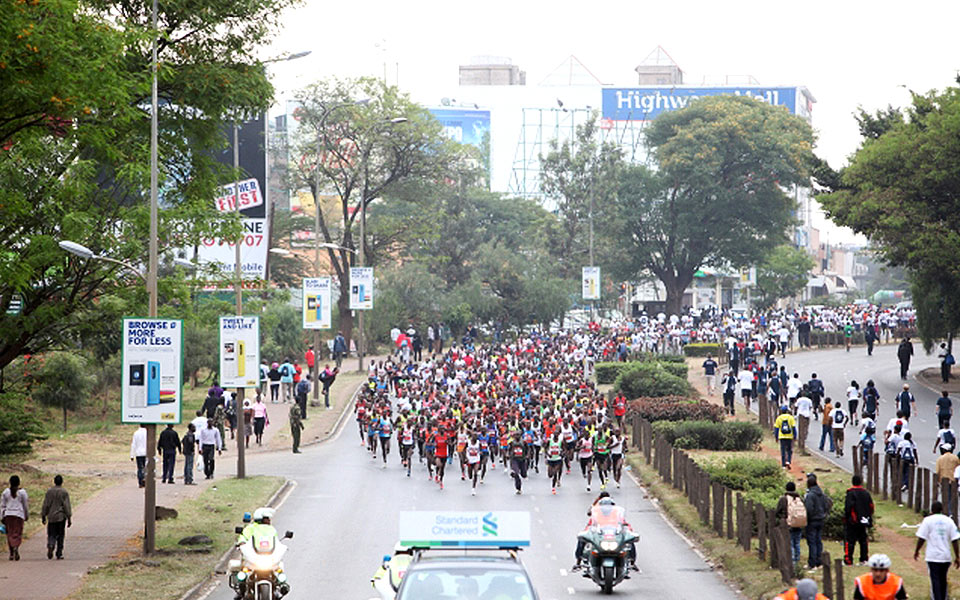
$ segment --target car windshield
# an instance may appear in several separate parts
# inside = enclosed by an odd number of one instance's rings
[[[416,569],[406,573],[398,600],[533,600],[534,596],[528,580],[524,574],[515,570],[500,569],[495,567]]]

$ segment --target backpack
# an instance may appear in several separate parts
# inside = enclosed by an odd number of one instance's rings
[[[794,528],[799,528],[807,526],[807,514],[803,500],[801,498],[788,495],[786,496],[787,512],[786,522],[789,527]]]
[[[780,431],[781,435],[788,436],[792,434],[792,428],[789,422],[789,419],[785,418],[781,420]]]
[[[955,448],[956,446],[956,438],[953,432],[948,430],[944,432],[943,437],[943,442],[950,445]]]
[[[840,409],[835,409],[833,414],[834,422],[837,423],[842,423],[845,418],[845,413]]]
[[[945,357],[944,359],[944,363],[949,366],[951,366],[955,364],[955,359],[952,353],[948,353]]]
[[[914,462],[914,451],[913,446],[914,445],[910,444],[905,446],[902,453],[902,459],[907,462],[910,463]]]
[[[809,386],[810,392],[819,395],[823,393],[823,386],[821,380],[813,380],[809,382]]]
[[[875,424],[871,423],[872,424],[868,424],[864,431],[869,435],[874,435],[876,432],[876,428]]]
[[[287,365],[283,365],[280,370],[280,372],[283,377],[287,377],[289,374],[289,368]]]

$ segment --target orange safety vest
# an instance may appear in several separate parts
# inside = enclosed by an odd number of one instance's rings
[[[798,592],[796,588],[792,588],[783,592],[779,595],[774,598],[774,600],[799,600]],[[829,598],[823,594],[817,592],[815,600],[829,600]]]
[[[855,584],[861,594],[866,600],[894,600],[898,592],[902,586],[902,578],[892,573],[888,573],[887,579],[881,584],[874,584],[872,574],[868,573],[855,578]]]

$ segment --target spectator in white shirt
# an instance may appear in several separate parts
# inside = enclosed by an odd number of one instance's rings
[[[931,514],[924,519],[917,530],[917,542],[914,555],[914,560],[918,560],[920,552],[926,542],[925,560],[928,566],[928,570],[931,582],[931,600],[947,600],[947,575],[951,562],[960,570],[960,548],[957,543],[960,538],[960,532],[953,520],[943,514],[943,507],[941,501],[933,501],[931,505]],[[951,561],[951,545],[953,549],[953,560]]]
[[[799,448],[804,449],[810,421],[813,414],[813,405],[811,399],[803,395],[797,397],[796,406],[796,413],[798,417],[798,437],[797,441]]]
[[[200,444],[204,465],[204,471],[206,479],[212,479],[214,474],[215,464],[215,457],[214,452],[220,453],[222,450],[222,441],[219,430],[213,426],[212,420],[208,420],[207,427],[199,431],[198,436],[198,443]]]
[[[131,440],[130,459],[136,461],[137,469],[137,476],[140,489],[145,487],[145,470],[147,455],[147,434],[145,425],[141,425],[135,432]]]

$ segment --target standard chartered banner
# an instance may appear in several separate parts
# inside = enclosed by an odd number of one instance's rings
[[[352,310],[373,310],[373,288],[374,280],[372,267],[352,267],[350,270],[350,285],[349,308]]]
[[[530,546],[530,516],[526,511],[402,511],[400,515],[399,526],[399,539],[401,544],[408,546],[426,547],[445,546],[468,547],[509,547]]]
[[[183,337],[181,319],[124,318],[123,322],[121,420],[125,423],[165,424],[169,423],[178,424],[181,418]]]
[[[582,267],[582,298],[585,300],[600,300],[600,267],[592,266],[594,267]]]
[[[220,356],[220,385],[226,388],[252,388],[258,386],[260,357],[259,344],[259,317],[223,316],[220,319],[220,336],[219,340]]]
[[[328,329],[332,327],[331,282],[331,277],[322,277],[318,278],[304,278],[303,283],[303,301],[302,312],[304,329]]]

